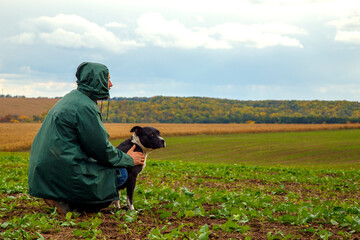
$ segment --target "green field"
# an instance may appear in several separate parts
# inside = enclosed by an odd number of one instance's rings
[[[150,155],[150,159],[199,162],[214,163],[222,163],[252,165],[270,166],[277,165],[291,167],[324,168],[333,168],[360,169],[360,129],[352,130],[338,130],[322,131],[300,132],[285,132],[223,135],[206,135],[175,137],[166,137],[167,148],[156,151]],[[112,142],[116,147],[121,141],[121,140]]]
[[[134,205],[137,211],[129,212],[111,207],[96,214],[80,215],[76,213],[70,213],[65,217],[60,216],[40,200],[28,196],[27,183],[27,168],[29,153],[0,153],[0,239],[7,239],[250,239],[360,239],[360,209],[359,130],[340,130],[336,131],[226,135],[208,135],[181,137],[166,137],[167,147],[151,154],[145,170],[141,173],[135,193]],[[122,204],[126,206],[126,198],[124,193],[121,197]],[[120,141],[114,141],[115,146]]]

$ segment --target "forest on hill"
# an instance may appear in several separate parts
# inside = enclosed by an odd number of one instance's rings
[[[347,101],[300,101],[296,100],[286,101],[265,100],[259,101],[245,101],[213,98],[201,97],[169,97],[157,96],[149,98],[114,98],[110,104],[107,122],[128,123],[255,123],[335,123],[360,122],[360,103]],[[102,109],[104,120],[106,119],[107,103],[103,103]]]
[[[235,100],[201,97],[171,97],[158,96],[149,98],[112,98],[109,105],[109,112],[107,112],[108,103],[106,101],[98,103],[102,111],[104,122],[125,123],[349,123],[360,122],[360,103],[347,101],[323,101],[315,100],[311,101],[293,100],[272,100],[250,101]],[[30,116],[18,115],[8,115],[0,117],[0,122],[41,122],[47,114],[45,113]],[[22,106],[26,108],[26,103]]]

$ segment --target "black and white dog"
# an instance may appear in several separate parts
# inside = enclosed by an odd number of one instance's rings
[[[122,189],[126,188],[127,192],[127,201],[129,210],[134,210],[133,201],[133,196],[136,183],[137,176],[145,167],[147,155],[153,151],[153,150],[166,147],[165,140],[160,136],[160,131],[153,127],[143,127],[135,126],[129,131],[134,133],[131,138],[126,140],[116,147],[125,153],[136,143],[135,152],[142,152],[145,157],[145,162],[143,166],[139,165],[132,167],[127,168],[128,176],[127,180],[122,186],[118,187],[119,194]],[[116,208],[120,208],[120,202],[115,200],[114,204]]]

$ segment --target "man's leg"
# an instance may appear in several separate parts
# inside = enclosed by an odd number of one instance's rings
[[[112,202],[108,202],[96,204],[86,204],[76,203],[70,202],[70,208],[73,212],[74,210],[78,211],[83,212],[81,211],[90,212],[97,212],[104,208],[108,207],[111,203]],[[120,168],[115,170],[116,172],[116,186],[119,187],[123,185],[126,181],[128,177],[128,174],[126,168]]]
[[[116,185],[117,187],[121,187],[126,181],[128,177],[128,174],[126,168],[118,168],[116,171]]]

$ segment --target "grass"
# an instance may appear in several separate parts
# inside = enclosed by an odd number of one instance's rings
[[[360,197],[358,193],[360,185],[360,172],[356,170],[314,170],[303,168],[289,168],[281,166],[251,166],[228,164],[217,164],[180,161],[149,160],[145,169],[140,175],[135,192],[134,204],[137,211],[116,210],[111,207],[96,214],[87,214],[69,213],[64,217],[59,216],[54,209],[48,207],[39,199],[29,197],[27,189],[27,166],[29,153],[0,153],[0,239],[183,239],[358,239],[360,235]],[[126,199],[123,194],[120,199],[122,204],[126,205]]]
[[[351,130],[330,130],[326,131],[292,132],[258,133],[248,134],[206,135],[166,137],[167,148],[153,152],[150,156],[150,159],[198,162],[239,164],[264,166],[277,165],[291,167],[326,168],[360,169],[360,129],[353,129]],[[112,142],[116,146],[123,140],[117,140]]]
[[[109,207],[96,214],[81,214],[74,212],[68,213],[65,217],[59,216],[53,208],[49,208],[42,200],[28,196],[27,175],[29,153],[0,152],[0,239],[186,239],[360,239],[360,165],[360,129],[342,130],[299,132],[283,132],[181,136],[166,137],[167,147],[150,154],[146,167],[139,177],[134,197],[134,205],[137,211],[130,212]],[[126,206],[126,197],[124,192],[120,197],[121,205]],[[117,145],[121,140],[115,140],[112,144]]]

